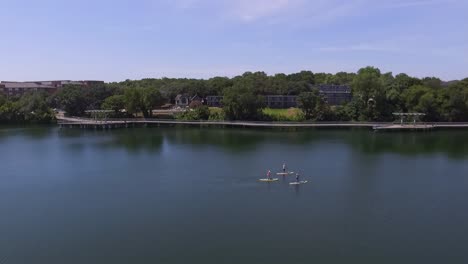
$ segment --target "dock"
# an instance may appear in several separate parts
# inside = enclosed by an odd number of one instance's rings
[[[431,130],[437,127],[433,124],[392,124],[390,125],[377,125],[372,128],[376,131],[392,131],[411,130],[415,131],[418,130],[423,131],[427,130]]]
[[[63,117],[57,118],[60,128],[106,129],[138,127],[157,126],[194,126],[205,127],[212,126],[217,127],[270,128],[367,128],[376,131],[427,131],[439,128],[468,128],[468,123],[413,123],[405,124],[386,122],[272,122],[250,121],[187,121],[163,119],[146,119],[142,118],[122,119],[117,119],[99,120],[87,118],[67,117]]]
[[[358,122],[272,122],[250,121],[185,121],[175,120],[153,119],[127,119],[97,120],[81,118],[60,118],[58,121],[58,125],[62,128],[92,128],[96,129],[100,128],[104,129],[136,127],[157,126],[165,125],[170,126],[178,125],[183,126],[210,126],[233,127],[245,127],[284,128],[321,128],[319,127],[328,128],[363,127],[372,128],[376,123]]]
[[[374,131],[428,131],[436,129],[468,129],[468,123],[462,122],[436,122],[434,123],[419,123],[397,124],[388,124],[384,125],[380,124],[380,125],[373,126]]]

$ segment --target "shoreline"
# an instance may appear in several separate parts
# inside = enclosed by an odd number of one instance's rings
[[[57,119],[57,124],[62,128],[106,129],[138,127],[157,126],[194,126],[207,127],[211,126],[216,127],[230,127],[253,128],[368,128],[377,131],[424,131],[442,128],[445,129],[468,129],[468,123],[455,123],[441,122],[408,124],[404,124],[389,122],[274,122],[252,121],[185,121],[157,119],[111,119],[102,121],[84,118],[68,117],[62,117]]]

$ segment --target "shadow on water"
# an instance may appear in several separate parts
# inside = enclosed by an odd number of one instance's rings
[[[123,148],[127,151],[132,153],[137,152],[143,151],[151,153],[160,152],[162,149],[164,138],[160,133],[155,133],[147,132],[143,130],[130,130],[126,131],[122,130],[112,134],[112,136],[109,140],[98,143],[97,146],[103,148]]]
[[[300,185],[295,185],[293,186],[295,194],[298,196],[300,196]]]
[[[263,144],[268,143],[273,143],[295,145],[311,144],[322,139],[321,135],[314,133],[309,133],[293,131],[272,130],[229,128],[228,129],[210,128],[197,129],[195,128],[175,128],[172,130],[164,130],[163,134],[169,143],[176,145],[189,145],[196,148],[217,147],[233,152],[248,152],[254,150]]]
[[[164,130],[163,135],[171,144],[180,145],[189,145],[193,147],[203,148],[209,146],[215,146],[231,152],[248,152],[254,150],[263,144],[280,144],[304,146],[310,147],[314,144],[320,143],[339,144],[345,144],[363,153],[369,154],[390,153],[405,155],[444,154],[451,158],[462,159],[468,157],[468,131],[464,130],[437,131],[427,132],[409,132],[375,133],[368,129],[303,129],[291,131],[275,130],[239,129],[209,129],[180,128],[172,130]]]
[[[92,130],[65,129],[60,131],[60,136],[68,140],[68,146],[73,149],[78,150],[88,146],[104,149],[123,149],[129,152],[134,153],[144,151],[151,153],[160,152],[162,149],[164,138],[162,134],[156,131],[149,131],[145,129],[112,130],[114,131]],[[86,141],[81,139],[86,138]]]
[[[228,151],[237,152],[247,152],[252,151],[265,140],[266,135],[257,132],[244,130],[232,129],[204,129],[182,128],[176,128],[171,131],[165,130],[163,133],[168,142],[173,145],[188,145],[192,148],[218,147]]]
[[[391,153],[406,155],[444,154],[451,158],[462,159],[468,157],[468,130],[459,130],[423,132],[401,132],[375,133],[367,129],[308,129],[282,130],[267,129],[213,128],[199,128],[177,127],[175,128],[143,128],[108,131],[61,130],[60,135],[66,137],[79,137],[92,135],[101,139],[94,145],[105,148],[124,148],[132,153],[141,150],[154,152],[160,150],[165,139],[171,145],[187,146],[194,148],[216,147],[226,151],[237,153],[250,152],[265,144],[283,144],[309,147],[314,144],[322,143],[339,144],[345,144],[363,153],[370,154]],[[45,137],[51,131],[42,133]],[[34,136],[38,131],[29,133]]]
[[[4,125],[0,125],[0,141],[1,141],[7,138],[16,136],[20,137],[24,137],[34,139],[44,139],[49,137],[53,133],[54,129],[49,126],[45,125],[41,126],[41,125],[22,126]]]
[[[11,137],[23,137],[33,139],[43,139],[56,135],[70,147],[78,150],[88,147],[96,147],[105,149],[120,148],[130,152],[146,151],[151,152],[160,152],[165,142],[174,146],[185,146],[196,149],[212,147],[235,153],[245,153],[254,151],[266,144],[272,144],[309,147],[316,144],[340,144],[348,146],[361,152],[367,154],[392,153],[404,155],[418,155],[443,154],[455,159],[463,159],[468,157],[468,130],[440,130],[429,132],[401,132],[375,133],[368,129],[299,129],[287,130],[265,129],[217,128],[170,127],[158,128],[142,128],[111,130],[60,129],[48,126],[28,127],[0,126],[0,142]]]
[[[346,143],[351,145],[355,149],[367,154],[386,153],[394,153],[402,155],[407,155],[444,154],[451,158],[458,159],[462,159],[468,157],[468,132],[460,130],[453,130],[450,131],[415,132],[371,133],[373,134],[359,133],[347,136]]]

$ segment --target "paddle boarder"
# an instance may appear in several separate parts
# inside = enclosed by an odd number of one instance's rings
[[[283,173],[286,173],[286,163],[283,163],[282,167],[283,171]]]
[[[299,173],[296,173],[296,182],[301,182],[299,180],[300,176]]]
[[[271,172],[269,169],[267,173],[267,177],[270,181],[271,179]]]

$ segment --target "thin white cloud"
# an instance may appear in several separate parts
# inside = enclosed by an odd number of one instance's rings
[[[446,5],[447,4],[454,3],[457,1],[453,0],[425,0],[407,1],[403,1],[397,0],[399,1],[389,1],[388,3],[384,3],[383,6],[385,8],[403,8],[418,7],[435,5],[442,4]]]
[[[356,10],[370,0],[275,0],[183,0],[171,0],[172,6],[179,9],[200,8],[205,9],[213,14],[217,14],[225,19],[237,21],[245,23],[252,23],[258,21],[266,21],[271,24],[276,20],[282,21],[284,18],[292,23],[295,21],[299,23],[308,22],[316,24],[327,22],[356,13]]]
[[[279,24],[282,22],[288,22],[289,25],[302,26],[319,26],[327,24],[343,18],[360,14],[362,10],[370,0],[280,0],[239,0],[235,1],[227,1],[231,4],[225,6],[229,11],[228,15],[242,22],[254,22],[260,20],[266,21],[270,24]]]
[[[322,47],[318,49],[319,51],[330,52],[397,52],[401,50],[401,49],[395,46],[366,43],[361,43],[359,44],[352,45],[346,46],[338,46]]]
[[[235,18],[240,20],[244,22],[250,22],[267,17],[270,17],[286,13],[292,9],[299,8],[305,4],[305,0],[238,0],[236,1],[230,1],[227,7],[231,15]]]
[[[384,53],[411,55],[422,55],[434,57],[445,58],[459,59],[461,55],[468,54],[468,47],[458,44],[451,44],[441,43],[429,45],[424,45],[424,43],[431,43],[431,39],[423,35],[413,35],[411,36],[397,36],[391,39],[376,41],[360,42],[356,44],[342,45],[333,45],[316,48],[316,50],[320,52],[335,53]]]
[[[305,18],[303,24],[309,26],[317,27],[324,26],[335,21],[350,17],[356,16],[364,12],[366,6],[367,0],[350,0],[346,1],[336,0],[330,0],[328,1],[316,1],[309,11],[308,9],[308,14]]]
[[[197,5],[202,0],[169,0],[168,2],[174,5],[176,8],[185,9],[191,8]]]
[[[426,38],[424,35],[420,35],[414,34],[415,35],[401,36],[394,36],[393,38],[378,40],[361,40],[360,42],[341,45],[333,45],[325,46],[318,48],[318,51],[325,52],[376,52],[383,53],[381,52],[396,53],[413,53],[415,50],[424,48],[419,43],[426,43]]]

